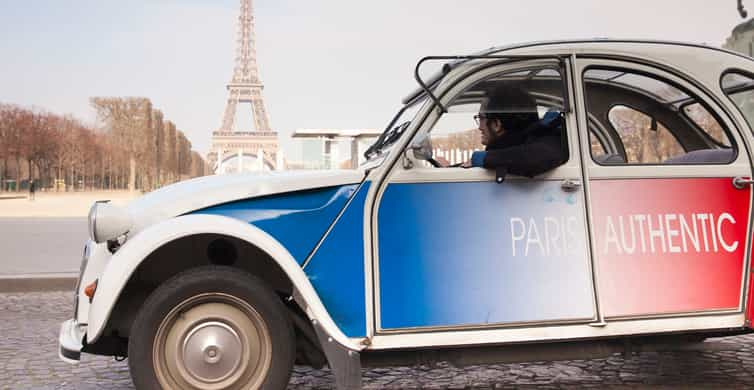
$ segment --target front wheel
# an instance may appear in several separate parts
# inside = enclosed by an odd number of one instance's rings
[[[129,340],[129,366],[136,389],[284,389],[288,383],[295,356],[294,332],[285,308],[276,294],[260,279],[241,270],[229,267],[209,266],[190,270],[177,275],[157,288],[149,297],[135,319]]]

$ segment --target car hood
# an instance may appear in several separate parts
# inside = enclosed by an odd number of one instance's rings
[[[147,194],[129,203],[126,209],[132,218],[133,226],[130,232],[131,235],[157,222],[204,208],[224,203],[268,195],[318,188],[360,183],[364,177],[364,170],[335,170],[333,171],[294,171],[206,176],[170,185]]]

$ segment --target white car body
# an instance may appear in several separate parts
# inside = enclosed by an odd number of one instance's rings
[[[702,313],[647,315],[628,318],[607,316],[599,302],[603,298],[595,281],[600,277],[594,258],[597,254],[594,233],[585,228],[583,233],[587,239],[590,305],[583,320],[527,322],[515,326],[490,324],[390,327],[384,324],[389,315],[381,292],[387,291],[386,275],[380,275],[380,265],[387,265],[387,258],[380,262],[379,209],[389,183],[465,183],[494,182],[494,173],[481,168],[419,169],[423,162],[406,151],[413,141],[427,131],[442,114],[428,98],[410,125],[387,153],[358,170],[320,172],[217,176],[196,179],[163,188],[134,201],[126,209],[134,221],[124,243],[112,254],[107,244],[89,241],[77,291],[78,306],[73,318],[62,326],[60,338],[61,358],[75,363],[84,343],[97,343],[112,319],[112,313],[134,273],[149,256],[167,243],[200,234],[212,234],[234,237],[265,252],[293,283],[292,297],[308,317],[342,388],[349,388],[357,382],[351,369],[359,364],[359,354],[384,351],[410,351],[432,348],[482,347],[505,344],[608,339],[632,335],[649,335],[681,333],[747,332],[751,329],[749,272],[742,273],[736,306]],[[751,177],[751,152],[754,148],[754,138],[745,118],[721,86],[721,76],[733,69],[754,74],[754,60],[734,53],[698,45],[657,42],[599,40],[541,43],[493,49],[486,52],[501,56],[532,57],[532,63],[546,63],[548,55],[565,62],[569,80],[573,79],[566,92],[574,109],[565,116],[571,130],[568,141],[576,153],[573,161],[541,176],[538,180],[550,181],[577,178],[588,184],[591,180],[656,178],[665,175],[670,178]],[[738,148],[737,158],[724,166],[711,164],[615,167],[598,164],[590,158],[584,127],[586,109],[581,85],[583,72],[591,66],[607,66],[613,62],[628,64],[638,72],[656,72],[698,94],[704,102],[715,108]],[[292,254],[293,250],[259,226],[221,215],[195,214],[191,212],[233,202],[339,186],[353,186],[355,192],[364,191],[364,208],[353,212],[362,220],[363,274],[355,276],[363,286],[363,327],[356,332],[341,325],[305,269],[341,219],[352,198],[348,200],[305,259]],[[449,104],[453,95],[469,85],[464,78],[499,59],[479,58],[462,62],[453,67],[433,89],[443,104]],[[750,270],[751,239],[741,243],[742,269]],[[96,293],[90,304],[83,289],[98,280]],[[751,213],[748,205],[744,224],[750,224]],[[583,203],[592,202],[591,195],[587,191]],[[752,228],[744,228],[749,238]]]

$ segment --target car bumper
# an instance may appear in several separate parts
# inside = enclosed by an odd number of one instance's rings
[[[83,346],[83,340],[86,333],[86,325],[79,325],[73,318],[62,323],[61,326],[59,336],[59,358],[64,361],[71,364],[77,364],[80,360],[81,350]]]

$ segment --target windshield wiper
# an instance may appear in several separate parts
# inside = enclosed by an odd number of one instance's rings
[[[391,144],[397,140],[403,134],[410,124],[410,121],[406,121],[392,129],[385,138],[382,146]]]
[[[364,156],[368,159],[375,154],[379,154],[382,150],[385,145],[389,145],[396,141],[403,134],[410,124],[410,121],[406,121],[388,131],[382,133],[375,143],[371,146],[365,151]]]
[[[412,104],[405,104],[391,120],[381,135],[377,139],[362,155],[368,160],[381,149],[388,134],[394,125],[397,121]]]
[[[363,155],[368,161],[372,156],[373,154],[377,154],[382,145],[383,142],[387,134],[387,130],[381,134],[373,144],[367,148],[367,149],[363,154]]]

